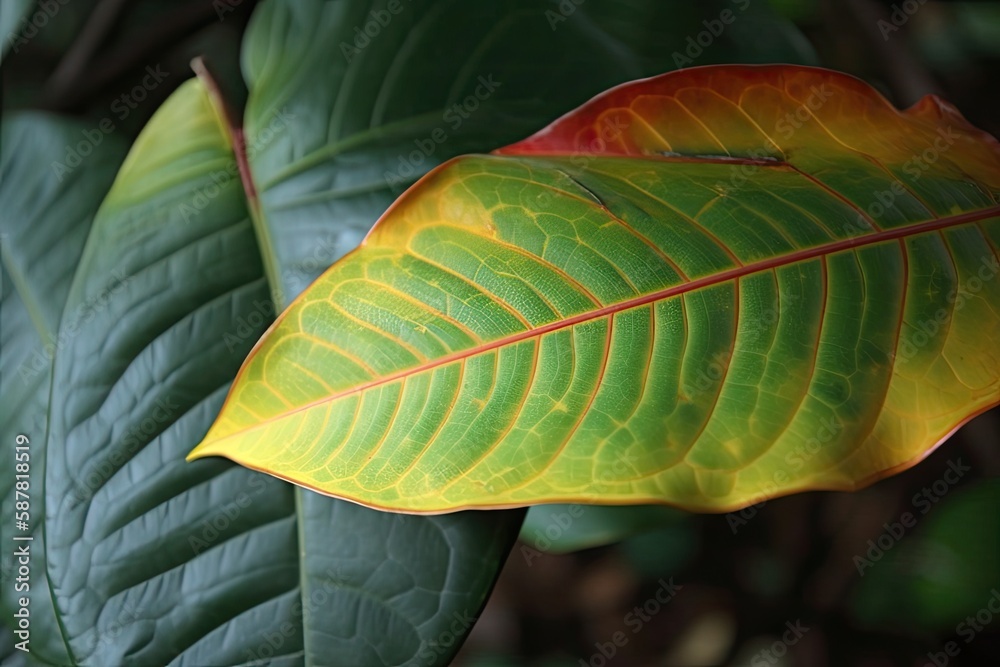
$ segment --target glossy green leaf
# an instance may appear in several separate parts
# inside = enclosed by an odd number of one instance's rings
[[[723,510],[773,495],[817,488],[851,489],[917,462],[968,418],[1000,402],[1000,363],[993,340],[999,337],[1000,147],[936,97],[900,113],[864,83],[843,75],[809,68],[736,66],[688,70],[614,89],[527,140],[491,155],[458,158],[432,173],[394,204],[358,250],[336,264],[285,311],[244,364],[218,421],[190,458],[220,455],[331,495],[382,508],[429,513],[563,501],[618,503],[664,502],[701,510]]]
[[[0,481],[3,515],[9,519],[2,526],[2,570],[5,585],[0,593],[0,605],[6,614],[13,614],[25,592],[7,583],[15,581],[12,532],[33,537],[31,600],[32,627],[37,639],[30,645],[35,657],[59,664],[69,662],[64,646],[58,639],[58,623],[44,570],[45,539],[42,529],[45,506],[42,478],[45,462],[45,441],[52,358],[61,345],[57,327],[92,220],[126,152],[115,136],[109,137],[89,155],[85,166],[65,174],[58,169],[69,147],[79,142],[89,126],[41,114],[18,113],[5,118],[0,129],[0,201],[4,202],[0,228],[0,293],[0,349],[0,453],[3,457],[3,477]],[[14,448],[17,435],[24,434],[31,440],[30,531],[18,531],[10,522],[14,517]]]
[[[548,505],[537,505],[529,509],[519,536],[520,540],[531,548],[550,553],[560,554],[612,544],[626,538],[680,519],[685,515],[673,509],[655,505],[617,506],[552,504]]]
[[[29,664],[28,659],[28,654],[15,648],[16,637],[12,634],[5,621],[0,627],[0,667],[25,667]]]
[[[200,83],[191,81],[170,99],[135,143],[94,223],[60,323],[61,346],[55,354],[45,468],[35,471],[45,479],[46,576],[51,583],[60,631],[44,639],[64,644],[71,665],[238,664],[259,648],[240,639],[278,631],[298,599],[299,575],[291,494],[284,485],[230,466],[184,467],[174,459],[203,428],[218,406],[246,340],[232,342],[233,315],[268,301],[257,245],[238,181],[219,184],[211,175],[233,163],[232,148]],[[286,638],[272,664],[295,664],[296,637]]]

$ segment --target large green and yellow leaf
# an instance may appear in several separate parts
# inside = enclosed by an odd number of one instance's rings
[[[249,168],[253,175],[258,232],[275,299],[282,308],[335,260],[354,247],[401,191],[437,164],[461,153],[487,151],[529,134],[609,86],[673,66],[673,52],[689,33],[703,29],[702,21],[730,3],[726,0],[682,8],[666,6],[658,0],[591,0],[564,15],[557,3],[517,0],[500,3],[465,3],[452,0],[416,0],[401,7],[369,42],[354,31],[388,10],[386,1],[281,1],[261,3],[249,28],[244,51],[244,68],[250,92],[245,118]],[[301,489],[295,497],[300,519],[298,535],[305,573],[338,567],[343,579],[324,589],[324,615],[341,620],[337,626],[305,627],[307,654],[327,653],[356,664],[448,663],[462,641],[453,637],[455,616],[478,615],[524,513],[463,514],[452,517],[391,516]],[[704,57],[725,60],[809,58],[790,31],[769,42],[766,50],[735,32],[725,34]],[[752,5],[739,24],[749,29],[777,23],[765,6]],[[499,84],[491,90],[481,85],[480,78]]]
[[[423,513],[561,501],[621,503],[666,502],[694,509],[719,510],[744,504],[759,496],[816,488],[850,489],[920,460],[961,423],[1000,400],[1000,286],[996,280],[1000,225],[1000,147],[934,97],[900,113],[869,87],[847,76],[806,67],[733,67],[691,69],[613,89],[533,137],[491,155],[462,157],[436,170],[396,202],[357,250],[336,264],[285,311],[244,364],[218,420],[191,458],[218,454],[314,489],[376,507]]]

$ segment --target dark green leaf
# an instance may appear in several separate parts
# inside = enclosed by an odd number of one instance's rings
[[[3,515],[10,521],[14,515],[14,481],[12,465],[16,435],[23,434],[31,440],[30,512],[33,556],[32,560],[31,605],[34,655],[56,663],[68,662],[66,649],[61,641],[45,571],[45,545],[41,527],[45,509],[43,483],[45,457],[46,415],[52,359],[63,342],[58,336],[58,324],[92,219],[124,155],[124,147],[113,137],[108,137],[77,169],[63,170],[67,149],[82,140],[86,125],[39,114],[15,114],[5,119],[0,130],[0,200],[5,204],[0,233],[3,267],[0,276],[0,346],[4,350],[0,358],[0,447],[4,460],[0,491]],[[24,592],[7,585],[13,567],[11,542],[5,536],[2,566],[5,584],[0,597],[5,614],[12,614]],[[4,523],[5,535],[10,524]]]

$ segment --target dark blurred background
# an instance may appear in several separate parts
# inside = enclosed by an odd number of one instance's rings
[[[812,493],[773,500],[731,515],[690,515],[663,508],[534,507],[489,604],[457,661],[466,666],[680,665],[933,666],[1000,664],[1000,595],[1000,412],[979,416],[919,466],[857,493]],[[899,106],[909,106],[926,93],[937,93],[954,103],[971,122],[997,136],[1000,125],[1000,1],[967,2],[847,0],[731,0],[753,6],[754,21],[735,26],[691,63],[684,63],[686,40],[730,2],[664,2],[661,20],[676,22],[678,64],[784,61],[787,56],[854,74],[874,85]],[[156,62],[173,75],[130,108],[118,127],[134,137],[163,100],[189,75],[189,59],[204,53],[237,108],[247,95],[239,73],[239,44],[255,0],[74,0],[62,3],[31,38],[18,43],[8,29],[18,21],[20,0],[0,0],[8,53],[1,67],[3,109],[35,108],[94,118],[106,116],[120,93],[142,78],[148,63]],[[585,10],[587,0],[562,0]]]

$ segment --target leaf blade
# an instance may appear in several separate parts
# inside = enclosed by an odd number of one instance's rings
[[[290,488],[271,479],[229,466],[188,467],[173,455],[199,436],[215,412],[241,352],[249,347],[249,339],[232,335],[232,312],[249,312],[267,301],[267,291],[242,192],[235,180],[217,183],[211,175],[232,165],[232,150],[201,83],[189,80],[161,107],[131,150],[93,224],[60,327],[66,341],[55,356],[46,467],[46,575],[52,586],[71,664],[236,664],[247,659],[241,638],[268,628],[275,632],[292,613],[298,572]],[[295,640],[286,638],[273,661],[294,665]],[[264,574],[253,586],[242,585],[255,571]],[[200,273],[191,269],[204,261],[211,269]]]
[[[461,158],[432,173],[392,207],[359,250],[336,265],[281,317],[244,367],[231,399],[256,382],[275,390],[295,377],[299,386],[288,410],[255,404],[257,421],[228,421],[224,412],[194,456],[220,454],[310,487],[378,507],[419,512],[564,501],[631,503],[659,501],[716,511],[747,503],[773,485],[780,493],[818,487],[849,488],[920,458],[964,418],[998,403],[998,367],[970,327],[973,319],[992,332],[997,284],[980,280],[980,298],[948,315],[957,319],[952,349],[965,349],[986,365],[961,364],[949,376],[937,348],[916,354],[958,398],[943,400],[932,390],[920,418],[912,418],[912,379],[894,371],[898,344],[920,331],[905,321],[947,305],[944,294],[996,263],[997,145],[934,99],[901,114],[856,79],[803,67],[733,67],[690,70],[616,88],[532,138],[489,156]],[[779,342],[800,348],[791,377],[799,395],[781,396],[782,376],[748,361],[761,347],[741,326],[774,288],[768,281],[796,286],[802,304],[819,288],[832,317],[814,312],[809,337],[786,322]],[[603,381],[609,355],[628,360],[628,349],[663,351],[649,321],[664,309],[665,322],[681,320],[694,330],[667,383],[651,372],[660,401],[634,407],[647,417],[633,422]],[[467,312],[457,319],[487,342],[472,347],[443,328],[469,300],[448,302],[439,294],[425,307],[395,305],[419,330],[433,330],[447,351],[421,359],[417,344],[434,336],[404,335],[371,300],[390,300],[394,280],[420,303],[449,272],[453,295],[461,280],[498,313],[504,306],[522,317],[498,337]],[[592,354],[576,383],[589,398],[570,407],[571,419],[546,406],[547,385],[536,381],[534,355],[555,363],[558,345],[538,350],[565,330],[585,341],[569,347]],[[404,383],[433,382],[464,364],[479,364],[461,388],[464,404],[452,420],[420,421],[405,404]],[[861,211],[874,186],[891,185],[903,159],[945,132],[957,145],[876,220]],[[303,426],[334,445],[307,438],[280,452],[257,444],[270,420]],[[358,358],[370,363],[369,378],[339,375],[304,384],[288,362],[332,369]],[[815,117],[782,142],[763,132],[747,133],[747,121],[780,123],[803,108]],[[689,133],[691,114],[671,103],[700,85],[714,105],[699,117],[709,132]],[[760,414],[741,408],[753,394],[725,377],[733,369],[738,375],[754,374],[774,396]],[[774,182],[786,203],[769,202],[773,211],[799,210],[798,217],[772,219],[750,205]],[[792,481],[794,446],[823,439],[808,469]],[[600,139],[598,121],[610,117],[622,128],[606,152],[581,153]],[[745,191],[716,185],[734,166],[757,167]],[[853,125],[857,110],[883,134],[865,152],[849,145],[867,135]],[[692,400],[685,394],[718,354],[724,371]],[[472,384],[503,376],[502,393],[519,398],[494,398]],[[607,483],[575,462],[620,466]],[[619,373],[610,379],[636,401],[646,391]],[[356,436],[348,426],[357,418],[380,429],[383,436]],[[405,428],[430,430],[435,422],[443,431],[408,443]],[[391,438],[385,420],[399,408],[407,416]],[[635,123],[635,103],[664,99]],[[748,154],[760,140],[778,153],[762,159]],[[352,281],[375,293],[359,302]],[[309,470],[288,463],[306,455],[313,461]],[[761,426],[766,409],[786,416]],[[869,442],[853,465],[854,442]],[[650,417],[656,408],[671,415],[666,423]],[[529,201],[547,193],[559,206]],[[383,338],[366,342],[360,332],[373,330]],[[875,442],[882,437],[907,443],[888,447]],[[536,426],[558,444],[542,445]],[[678,131],[673,144],[655,129]],[[942,262],[951,263],[950,276],[936,275]],[[803,223],[819,200],[819,218]],[[695,240],[678,247],[679,230]],[[666,452],[654,444],[665,428]],[[387,467],[397,471],[390,481],[379,472]],[[314,351],[331,340],[334,352]],[[774,341],[777,324],[763,326]],[[584,241],[564,240],[572,230]],[[880,413],[864,406],[889,404]]]
[[[438,1],[407,6],[358,54],[349,58],[341,51],[356,38],[352,28],[370,19],[367,3],[265,3],[256,12],[244,52],[244,68],[251,92],[245,120],[249,161],[259,195],[258,238],[279,279],[270,286],[282,304],[302,290],[326,266],[356,244],[389,203],[400,184],[414,179],[435,163],[462,152],[489,150],[543,126],[566,107],[625,78],[658,71],[672,63],[670,45],[703,19],[697,10],[681,19],[673,10],[670,22],[652,19],[665,9],[645,0],[624,7],[621,3],[591,0],[594,4],[580,10],[553,31],[541,4],[521,1],[495,6]],[[498,572],[521,520],[521,512],[503,516],[464,515],[460,530],[447,519],[394,518],[337,503],[314,493],[298,492],[298,506],[309,523],[301,523],[300,544],[306,553],[325,553],[347,563],[351,574],[334,589],[323,611],[335,617],[349,613],[354,603],[352,586],[376,577],[390,559],[373,556],[357,571],[348,545],[324,543],[321,537],[332,525],[345,534],[363,529],[376,535],[389,526],[418,540],[435,526],[453,538],[452,568],[474,578],[451,586],[469,592],[464,600],[453,595],[438,607],[420,602],[420,596],[383,595],[383,607],[370,617],[399,617],[422,607],[429,611],[418,632],[390,632],[376,623],[359,625],[356,636],[307,631],[307,653],[332,653],[361,664],[376,664],[385,657],[371,654],[366,646],[392,637],[385,654],[417,661],[427,644],[449,632],[454,615],[478,613],[492,584],[484,572]],[[481,74],[502,84],[467,117],[458,116],[451,105],[476,92]],[[412,554],[409,569],[438,569],[435,552]],[[435,664],[447,662],[462,642],[458,639],[445,652],[432,651]],[[412,150],[433,143],[432,154],[413,162]],[[631,33],[626,45],[604,22]],[[505,46],[507,38],[518,40],[516,58]],[[604,13],[598,23],[584,15],[591,10]],[[443,35],[452,46],[447,53],[438,48]],[[543,60],[552,66],[541,72],[531,64]],[[493,535],[484,530],[486,521],[495,526]]]
[[[0,129],[0,196],[7,206],[0,234],[2,245],[0,340],[4,349],[0,369],[0,411],[4,456],[13,461],[16,435],[24,435],[30,440],[31,472],[28,478],[31,501],[31,531],[35,567],[44,567],[45,539],[42,520],[45,504],[37,472],[44,470],[48,404],[53,356],[62,344],[58,326],[76,267],[94,216],[126,151],[116,137],[108,137],[94,151],[85,167],[68,174],[57,169],[65,158],[67,147],[77,143],[86,125],[42,114],[18,113],[5,118]],[[67,649],[63,642],[49,584],[45,578],[34,579],[31,610],[36,639],[32,646],[34,655],[56,664],[69,661]],[[15,503],[14,472],[1,483],[4,513],[12,516]],[[13,585],[5,590],[1,601],[9,614],[19,607],[20,592]],[[3,564],[5,580],[17,565],[12,551],[5,553]]]

